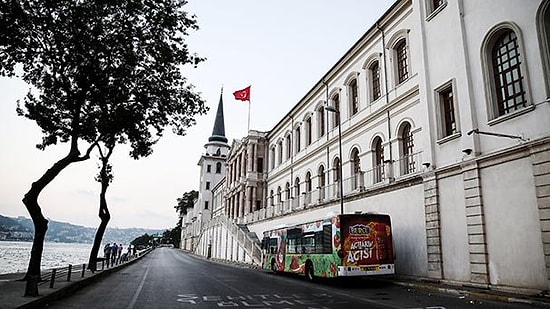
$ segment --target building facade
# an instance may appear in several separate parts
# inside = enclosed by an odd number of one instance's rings
[[[396,255],[396,271],[399,275],[433,279],[485,287],[539,290],[549,290],[550,268],[550,0],[397,0],[267,134],[264,159],[267,176],[264,190],[265,198],[259,207],[235,208],[231,187],[235,180],[228,181],[224,208],[229,217],[259,235],[277,225],[304,222],[342,211],[340,202],[342,197],[344,213],[372,211],[391,214]],[[247,199],[239,198],[239,205],[247,205]],[[249,161],[256,161],[253,155],[247,157]]]

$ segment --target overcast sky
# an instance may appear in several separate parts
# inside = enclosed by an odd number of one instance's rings
[[[168,132],[155,147],[152,156],[135,161],[128,156],[128,147],[117,147],[112,159],[114,178],[107,195],[111,216],[110,227],[137,227],[165,229],[175,227],[177,215],[173,207],[184,192],[197,189],[199,184],[199,168],[197,164],[212,130],[222,84],[224,89],[225,130],[229,143],[246,135],[248,103],[234,100],[232,93],[251,84],[251,129],[268,131],[285,115],[392,4],[394,0],[280,0],[276,1],[240,0],[189,0],[185,10],[197,16],[200,30],[190,33],[188,40],[189,49],[208,59],[196,68],[188,67],[185,74],[210,107],[209,114],[197,118],[197,125],[189,129],[186,136],[176,136]],[[22,100],[29,86],[19,80],[0,77],[0,215],[30,217],[21,200],[33,181],[37,180],[54,163],[68,153],[68,145],[62,144],[48,147],[45,151],[36,150],[35,145],[41,141],[41,132],[34,122],[15,114],[16,100]],[[98,170],[96,153],[90,160],[73,164],[67,168],[44,190],[39,199],[43,214],[49,219],[93,227],[98,226],[99,184],[93,180]]]

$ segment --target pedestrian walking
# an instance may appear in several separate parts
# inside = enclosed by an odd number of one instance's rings
[[[107,243],[104,247],[104,258],[106,262],[107,266],[108,268],[109,266],[111,252],[110,243]]]
[[[115,265],[117,255],[118,251],[118,248],[116,243],[114,243],[111,247],[111,264],[114,265]]]

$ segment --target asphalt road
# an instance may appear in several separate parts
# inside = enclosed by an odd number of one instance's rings
[[[453,308],[532,308],[526,305],[473,300],[457,296],[433,294],[371,280],[320,281],[313,283],[307,282],[301,277],[282,275],[276,275],[263,271],[216,263],[194,256],[177,249],[158,248],[139,261],[107,277],[80,290],[68,297],[49,304],[47,308],[201,308],[317,308],[321,309],[336,308],[428,308],[432,309]]]

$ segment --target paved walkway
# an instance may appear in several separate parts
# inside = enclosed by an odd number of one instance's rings
[[[44,308],[44,305],[53,300],[61,298],[103,277],[119,270],[137,261],[143,256],[151,250],[144,250],[138,253],[138,257],[111,267],[98,270],[94,273],[88,270],[82,271],[82,267],[74,270],[71,273],[70,281],[67,281],[67,277],[66,273],[61,277],[55,280],[53,288],[50,288],[50,284],[49,277],[43,276],[42,280],[49,280],[40,283],[38,287],[39,292],[39,296],[35,297],[25,297],[24,294],[26,282],[21,280],[26,273],[0,274],[0,309],[25,308]],[[44,274],[47,270],[41,271]]]
[[[125,263],[120,264],[114,267],[92,273],[87,269],[82,277],[82,270],[73,272],[70,283],[62,279],[55,281],[54,288],[50,288],[49,281],[39,286],[39,297],[24,297],[25,281],[20,281],[23,277],[25,273],[9,274],[0,275],[0,309],[25,308],[43,308],[45,304],[53,300],[61,298],[89,284],[123,268],[126,266],[139,260],[138,258]],[[421,281],[407,278],[394,277],[386,279],[376,279],[379,280],[389,281],[394,284],[403,286],[413,289],[423,290],[435,293],[449,294],[472,299],[491,300],[512,303],[519,303],[530,304],[536,307],[546,307],[550,308],[550,295],[540,295],[533,292],[525,291],[521,292],[499,291],[481,288],[460,286],[442,283],[435,281]],[[229,263],[218,260],[211,260],[214,262],[228,264],[232,264],[237,267],[251,267],[247,264]]]

